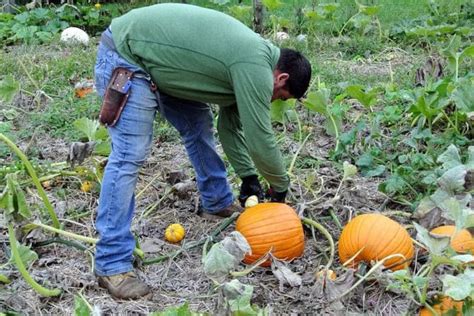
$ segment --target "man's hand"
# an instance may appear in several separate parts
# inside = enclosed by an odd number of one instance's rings
[[[266,198],[270,199],[270,203],[271,202],[285,203],[285,199],[286,197],[287,191],[281,192],[276,192],[271,186],[266,193]]]
[[[264,197],[264,193],[256,175],[250,175],[252,176],[243,177],[240,191],[239,200],[242,206],[244,206],[247,199],[249,197],[253,195],[257,196],[257,197],[260,203],[262,201]]]

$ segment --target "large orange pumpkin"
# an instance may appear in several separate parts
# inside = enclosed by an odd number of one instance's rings
[[[451,241],[450,246],[457,252],[464,253],[469,251],[474,254],[474,238],[468,230],[464,229],[460,231],[454,236],[457,228],[453,225],[445,225],[447,226],[442,226],[432,229],[431,233],[443,236],[447,236],[451,237]]]
[[[401,254],[407,259],[412,259],[414,252],[414,246],[409,234],[400,224],[381,214],[364,214],[356,217],[349,222],[344,228],[340,236],[338,247],[340,260],[343,264],[359,253],[349,264],[349,266],[355,268],[361,260],[368,263],[372,261],[378,261],[383,259],[390,255],[397,254]],[[406,262],[401,258],[393,258],[386,261],[384,265],[394,270],[406,268],[410,262]],[[393,266],[399,262],[399,265]]]
[[[440,302],[434,305],[433,304],[433,308],[437,313],[439,315],[434,315],[429,309],[425,307],[421,309],[419,315],[422,316],[440,316],[445,314],[450,311],[455,311],[457,316],[461,316],[462,314],[463,301],[456,301],[452,299],[449,297],[443,297]]]
[[[247,240],[251,248],[252,254],[247,254],[243,261],[249,264],[253,263],[262,257],[270,250],[273,256],[279,259],[286,260],[291,260],[302,255],[304,248],[304,234],[302,224],[300,219],[292,208],[285,204],[281,203],[262,203],[246,209],[238,218],[236,224],[236,230],[240,232]],[[272,261],[268,260],[261,265],[269,267]]]

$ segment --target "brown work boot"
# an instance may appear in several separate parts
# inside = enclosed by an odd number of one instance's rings
[[[98,282],[101,287],[106,288],[113,297],[119,299],[137,299],[141,297],[145,296],[150,293],[150,288],[142,281],[138,279],[135,273],[131,272],[125,272],[127,273],[118,274],[110,276],[98,276]]]
[[[225,208],[214,213],[210,213],[203,210],[199,213],[200,216],[207,219],[220,219],[229,217],[233,214],[236,213],[240,213],[244,210],[243,209],[238,202],[239,201],[234,201],[232,204]]]

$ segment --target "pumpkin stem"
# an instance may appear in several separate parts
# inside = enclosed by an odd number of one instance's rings
[[[302,222],[307,225],[315,228],[324,235],[327,239],[329,243],[330,247],[330,256],[328,261],[325,267],[325,269],[329,269],[331,266],[333,262],[335,253],[335,248],[334,241],[332,237],[328,231],[320,224],[313,220],[305,217],[302,217]]]

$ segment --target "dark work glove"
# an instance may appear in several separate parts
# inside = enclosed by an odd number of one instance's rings
[[[253,195],[257,196],[257,197],[260,203],[262,201],[264,197],[264,193],[256,175],[250,175],[252,176],[243,177],[240,191],[239,200],[242,206],[244,206],[247,199],[249,197]]]
[[[286,193],[287,195],[287,190],[283,192],[277,192],[271,187],[267,190],[266,194],[266,198],[270,200],[270,202],[274,202],[285,203]]]

